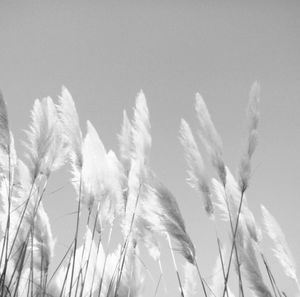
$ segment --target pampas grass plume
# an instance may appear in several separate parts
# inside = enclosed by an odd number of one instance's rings
[[[239,172],[239,185],[243,193],[248,186],[251,173],[251,159],[254,152],[257,146],[258,140],[258,131],[257,133],[259,118],[259,107],[258,109],[260,94],[260,86],[256,81],[252,86],[249,97],[249,101],[247,109],[248,127],[248,133],[245,150],[240,161],[238,172]]]
[[[67,142],[71,149],[69,153],[72,161],[71,165],[73,166],[73,172],[78,179],[80,174],[78,173],[81,169],[82,165],[82,134],[80,126],[78,114],[72,96],[66,87],[63,86],[62,89],[61,96],[58,97],[58,101],[57,108],[59,117],[62,127],[63,134]]]
[[[123,121],[120,134],[118,136],[119,144],[120,156],[126,170],[127,171],[129,171],[130,165],[130,161],[133,147],[132,130],[133,129],[129,119],[127,115],[127,113],[124,109],[123,114]]]
[[[269,290],[265,283],[261,272],[259,266],[256,255],[255,248],[251,239],[252,238],[248,238],[244,249],[241,250],[242,254],[241,261],[242,259],[242,268],[243,274],[247,280],[249,285],[249,288],[253,291],[256,296],[261,297],[272,297],[272,295]]]
[[[0,90],[0,147],[5,151],[8,153],[8,147],[10,143],[10,136],[9,131],[8,116],[7,111],[6,104],[3,98],[2,92]]]
[[[285,236],[280,226],[276,220],[265,207],[261,204],[261,209],[263,217],[264,224],[266,232],[273,242],[274,246],[273,247],[273,251],[275,256],[278,260],[282,267],[285,274],[289,277],[294,280],[300,293],[300,287],[299,282],[297,276],[296,265],[289,247],[286,240]]]
[[[206,105],[201,95],[197,92],[195,102],[195,108],[199,124],[200,133],[199,136],[211,159],[213,165],[216,169],[221,180],[224,186],[226,183],[226,176],[225,165],[223,159],[223,146],[221,138],[216,129],[214,125]]]
[[[136,103],[134,111],[134,118],[133,123],[134,127],[133,132],[134,153],[134,158],[139,159],[141,163],[147,165],[149,162],[149,155],[152,143],[152,139],[150,133],[151,126],[150,124],[149,113],[145,95],[142,90],[138,94],[136,98]]]
[[[209,217],[212,218],[214,217],[214,213],[213,204],[211,200],[211,193],[206,174],[203,160],[195,140],[189,125],[184,119],[182,119],[180,128],[179,132],[180,134],[179,138],[184,149],[185,157],[188,167],[187,174],[188,172],[188,182],[191,187],[202,193],[203,200],[204,204],[204,208]]]

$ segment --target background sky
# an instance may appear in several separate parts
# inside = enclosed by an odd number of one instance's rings
[[[214,228],[205,216],[199,197],[185,184],[186,168],[182,149],[178,139],[178,131],[181,117],[185,118],[195,131],[197,126],[194,104],[195,93],[199,91],[205,99],[215,124],[223,139],[226,163],[234,173],[238,163],[243,137],[246,133],[245,110],[251,85],[257,79],[261,85],[261,109],[260,140],[253,164],[254,171],[248,195],[248,203],[260,222],[260,204],[264,204],[281,224],[299,267],[300,226],[299,222],[300,196],[299,191],[300,169],[300,58],[300,1],[76,1],[0,1],[0,86],[8,106],[11,127],[16,138],[20,155],[23,149],[20,140],[24,138],[24,129],[28,126],[31,107],[35,99],[50,95],[56,99],[63,84],[70,90],[76,103],[83,127],[88,118],[95,125],[107,149],[117,150],[117,134],[120,130],[123,108],[131,114],[137,92],[141,89],[145,92],[151,114],[153,145],[151,156],[152,167],[164,183],[170,188],[177,198],[189,232],[196,244],[203,273],[208,278],[217,254]],[[57,239],[56,256],[60,256],[74,234],[74,216],[68,214],[75,210],[75,194],[68,182],[69,175],[65,169],[53,175],[45,201]],[[165,262],[170,292],[176,292],[174,272],[168,270],[169,254]],[[293,294],[296,287],[282,276],[279,281],[287,292]],[[50,193],[63,186],[56,194]]]

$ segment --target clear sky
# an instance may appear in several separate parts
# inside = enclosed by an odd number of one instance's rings
[[[185,184],[185,163],[178,137],[180,118],[185,118],[196,131],[197,123],[193,106],[195,93],[199,91],[203,96],[224,142],[226,162],[234,173],[238,163],[243,137],[246,131],[245,118],[245,109],[251,84],[255,80],[259,81],[262,87],[260,141],[254,160],[254,173],[248,195],[248,203],[260,221],[259,205],[264,204],[280,222],[299,267],[300,226],[299,220],[300,195],[298,190],[300,161],[300,5],[299,1],[172,1],[0,1],[0,86],[8,106],[11,127],[16,137],[19,151],[23,151],[19,140],[24,137],[23,129],[28,125],[30,112],[34,99],[50,95],[55,99],[64,84],[74,97],[83,126],[88,118],[95,125],[107,149],[117,150],[117,134],[120,129],[123,108],[131,114],[137,92],[142,88],[146,95],[151,115],[153,143],[151,164],[157,174],[176,196],[191,236],[195,240],[204,275],[208,276],[217,254],[213,227],[204,214],[199,197]],[[64,245],[68,244],[72,234],[74,217],[67,214],[75,210],[75,194],[67,183],[68,175],[65,169],[54,175],[45,202],[57,239],[57,255],[61,255]],[[61,186],[65,187],[53,195],[48,194]],[[295,288],[291,285],[286,292],[293,292]],[[281,280],[285,286],[293,283]]]

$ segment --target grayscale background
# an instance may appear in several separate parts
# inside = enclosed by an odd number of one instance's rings
[[[226,163],[235,173],[246,131],[245,110],[251,85],[257,79],[261,85],[261,114],[259,146],[253,161],[253,175],[247,196],[249,205],[260,223],[260,204],[265,204],[281,225],[299,268],[300,266],[300,216],[300,172],[300,1],[294,1],[112,1],[0,1],[0,86],[8,106],[11,127],[16,139],[20,155],[23,150],[21,140],[30,121],[30,112],[34,99],[49,96],[56,100],[63,84],[70,90],[76,103],[84,132],[87,119],[94,124],[106,148],[117,151],[117,134],[120,130],[123,108],[131,115],[136,95],[141,88],[145,92],[151,116],[153,144],[151,155],[151,166],[160,178],[172,191],[177,198],[189,232],[195,242],[203,275],[209,278],[217,256],[217,248],[213,224],[207,218],[203,210],[200,197],[185,184],[186,168],[182,148],[178,139],[178,131],[181,118],[185,118],[196,132],[197,125],[194,103],[195,92],[201,92],[224,143]],[[69,213],[76,210],[75,193],[68,182],[70,176],[66,167],[53,175],[45,200],[45,205],[51,219],[52,228],[57,239],[55,264],[63,254],[73,235],[75,216]],[[166,280],[169,296],[178,296],[176,277],[171,265],[170,254],[164,251],[163,266],[166,272]],[[281,272],[274,258],[271,262],[279,276],[279,282],[289,295],[294,296],[296,288]],[[144,296],[154,296],[150,288]],[[160,296],[164,296],[164,291],[160,290]]]

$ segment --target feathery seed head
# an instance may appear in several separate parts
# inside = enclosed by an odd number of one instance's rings
[[[121,132],[118,136],[120,151],[120,153],[121,159],[127,172],[129,171],[130,167],[130,161],[133,148],[132,129],[133,129],[129,119],[128,118],[126,111],[124,109],[123,114],[123,121],[122,125]]]
[[[221,138],[216,129],[212,121],[211,117],[209,113],[206,105],[201,95],[198,93],[196,93],[195,108],[199,124],[199,128],[200,132],[199,137],[205,148],[210,157],[212,164],[215,168],[224,186],[226,183],[226,173],[225,166],[223,158],[223,146]]]
[[[67,141],[71,149],[70,154],[71,159],[73,168],[73,170],[80,170],[82,165],[82,134],[78,114],[76,109],[75,104],[71,95],[67,88],[63,86],[61,96],[57,97],[59,98],[57,108],[60,121],[62,125],[62,130],[63,134]]]
[[[136,105],[134,111],[134,121],[133,125],[134,127],[133,132],[134,154],[134,158],[141,160],[142,164],[148,165],[149,161],[149,157],[151,146],[152,141],[150,133],[151,126],[150,123],[148,107],[144,93],[141,90],[136,97]]]
[[[207,177],[205,172],[204,163],[201,155],[193,135],[191,130],[187,122],[182,118],[179,133],[179,138],[181,142],[184,149],[185,157],[188,167],[188,177],[187,181],[191,187],[202,193],[204,205],[205,210],[209,217],[213,218],[214,211],[213,206],[211,199],[211,195]]]

